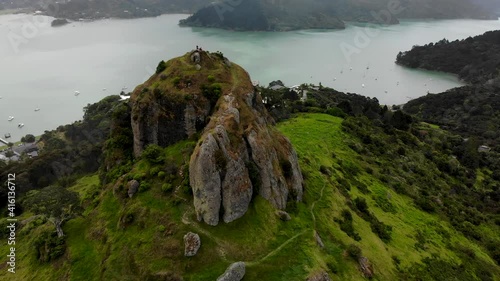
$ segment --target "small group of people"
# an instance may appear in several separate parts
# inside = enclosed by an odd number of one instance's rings
[[[196,50],[201,52],[202,50],[203,52],[202,48],[197,45],[196,48]]]

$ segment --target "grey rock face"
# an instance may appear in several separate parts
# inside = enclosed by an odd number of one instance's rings
[[[259,190],[259,194],[272,204],[276,209],[285,209],[288,196],[288,187],[286,186],[286,182],[283,176],[274,172],[273,163],[279,163],[277,153],[275,148],[271,146],[265,146],[259,143],[257,133],[253,131],[247,136],[247,140],[251,148],[253,160],[258,167],[260,172],[261,185]]]
[[[232,264],[231,264],[222,275],[217,278],[217,281],[240,281],[244,277],[246,268],[245,267],[245,263],[243,262],[237,262]]]
[[[136,193],[137,193],[140,183],[136,180],[132,180],[127,183],[128,193],[128,194],[130,198]]]
[[[253,189],[245,163],[248,154],[246,146],[240,146],[240,150],[237,157],[233,157],[231,154],[232,145],[226,131],[223,126],[219,125],[216,128],[216,137],[223,154],[226,160],[226,166],[222,168],[225,173],[221,186],[222,196],[223,220],[227,223],[243,216],[247,211],[252,197]]]
[[[219,101],[219,111],[211,117],[211,122],[207,127],[201,143],[192,155],[190,165],[190,179],[195,199],[194,204],[199,219],[211,225],[216,225],[221,218],[226,223],[236,220],[246,213],[254,192],[257,192],[277,209],[285,210],[288,197],[298,201],[302,200],[302,186],[303,180],[296,153],[287,138],[269,128],[268,116],[258,95],[252,94],[241,95],[239,99],[231,94],[223,96]],[[287,171],[283,170],[283,163],[287,164]],[[253,186],[252,180],[256,181],[259,186]],[[249,166],[253,167],[251,176]],[[251,128],[245,130],[239,128]]]
[[[290,186],[290,188],[292,192],[295,196],[294,197],[298,202],[302,201],[303,193],[303,176],[300,169],[298,162],[298,157],[296,152],[291,145],[291,144],[287,139],[289,146],[290,144],[290,148],[288,151],[287,160],[290,162],[291,166],[291,177],[289,181],[288,182]]]
[[[185,249],[184,254],[185,256],[190,257],[196,255],[201,245],[201,241],[199,235],[195,233],[189,232],[183,237],[184,241]]]
[[[190,179],[190,183],[193,190],[194,198],[194,204],[198,220],[203,221],[210,225],[217,225],[219,221],[219,212],[221,204],[221,180],[219,170],[216,164],[215,153],[220,150],[216,140],[210,133],[205,139],[198,150],[197,154],[193,154],[189,169]]]
[[[211,225],[216,225],[219,221],[219,215],[222,210],[223,213],[223,220],[227,223],[239,218],[245,214],[251,201],[253,190],[252,186],[245,163],[247,152],[245,146],[242,146],[240,151],[235,155],[230,151],[234,149],[223,126],[217,126],[214,134],[209,134],[201,146],[198,154],[193,155],[190,167],[190,180],[194,195],[194,204],[198,216],[198,220],[202,220]]]

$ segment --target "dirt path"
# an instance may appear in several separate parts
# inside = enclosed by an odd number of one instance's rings
[[[280,251],[285,247],[292,242],[297,238],[302,235],[306,233],[309,230],[305,230],[299,233],[298,233],[284,242],[279,246],[275,249],[270,252],[265,256],[261,258],[254,261],[246,262],[245,262],[248,267],[254,266],[259,264],[261,263],[270,257],[274,255]]]
[[[316,203],[322,199],[325,187],[327,182],[323,180],[323,186],[320,193],[320,197],[312,203],[310,210],[312,217],[313,221],[314,229],[316,229],[316,218],[314,212],[314,210]]]

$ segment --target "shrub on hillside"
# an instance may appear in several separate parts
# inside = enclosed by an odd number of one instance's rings
[[[163,149],[159,146],[155,144],[150,144],[144,150],[142,154],[142,158],[147,160],[149,162],[155,164],[160,164],[164,162],[163,151]]]
[[[43,263],[49,262],[54,260],[61,256],[65,253],[66,246],[65,242],[64,237],[57,237],[56,232],[52,231],[46,231],[37,236],[33,243],[33,247],[35,250],[35,255],[37,260]]]
[[[360,260],[359,259],[362,255],[362,250],[357,246],[353,244],[349,244],[351,245],[348,245],[347,250],[346,249],[348,255],[356,261]]]
[[[163,61],[160,61],[156,69],[156,74],[158,74],[162,72],[166,69],[166,65],[165,61],[161,60]]]

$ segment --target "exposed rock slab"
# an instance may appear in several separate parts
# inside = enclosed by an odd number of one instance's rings
[[[276,214],[280,219],[280,220],[284,221],[288,221],[291,220],[291,216],[286,212],[281,210],[277,210],[276,213]]]
[[[222,275],[217,278],[217,281],[238,281],[242,280],[245,274],[246,269],[245,264],[244,262],[237,262],[232,264],[231,264]]]
[[[127,183],[127,192],[129,197],[131,198],[138,190],[140,185],[138,181],[136,180],[132,180]]]
[[[201,240],[198,234],[191,232],[186,233],[183,238],[185,247],[184,255],[188,257],[195,256],[197,253],[201,245]]]
[[[221,181],[219,168],[217,166],[215,156],[216,151],[221,151],[214,137],[210,133],[204,140],[199,147],[197,153],[192,155],[191,162],[189,167],[190,179],[190,183],[193,191],[194,199],[194,204],[198,220],[203,221],[210,225],[217,225],[219,221],[219,213],[222,199],[221,194]]]
[[[374,272],[373,267],[370,261],[365,257],[360,257],[358,261],[360,266],[360,268],[363,274],[366,278],[371,278],[374,276]]]

